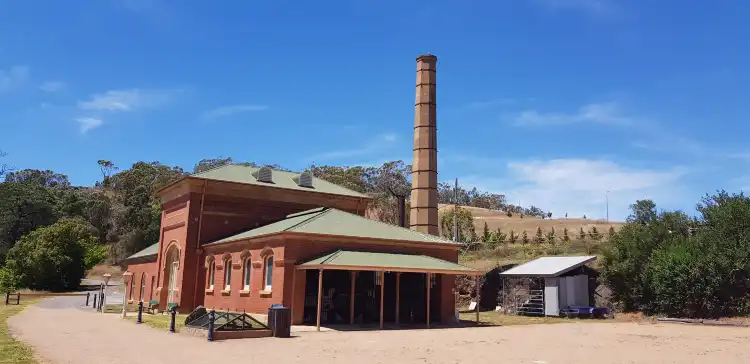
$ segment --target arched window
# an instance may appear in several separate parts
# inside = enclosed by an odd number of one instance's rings
[[[224,274],[224,279],[225,285],[224,290],[228,290],[227,291],[231,289],[231,273],[232,267],[231,258],[229,258],[224,261],[224,267],[225,271]]]
[[[250,289],[251,276],[252,264],[251,259],[249,256],[245,261],[244,265],[243,278],[243,290],[249,291]]]
[[[144,272],[141,277],[141,284],[139,296],[139,300],[143,301],[146,287],[146,275]]]
[[[153,294],[155,285],[155,280],[156,276],[152,276],[151,280],[151,284],[150,289],[149,299],[151,299],[153,298]]]
[[[135,277],[133,274],[130,278],[130,292],[129,299],[132,300],[134,295],[134,287]]]
[[[215,261],[211,261],[209,264],[208,273],[208,288],[210,289],[214,289],[215,267]]]
[[[265,258],[265,269],[264,273],[265,289],[266,291],[270,291],[272,289],[273,267],[273,254],[269,255]]]

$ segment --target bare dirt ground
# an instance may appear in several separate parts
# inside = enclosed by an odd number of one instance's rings
[[[10,319],[11,329],[20,339],[32,345],[40,356],[51,363],[172,363],[247,362],[253,358],[278,364],[315,362],[335,364],[340,363],[523,363],[546,364],[585,363],[750,363],[750,329],[677,325],[659,325],[628,323],[574,323],[504,327],[420,330],[342,332],[302,332],[292,339],[263,338],[208,343],[201,339],[180,334],[173,334],[121,319],[115,315],[94,313],[63,303],[42,303]]]

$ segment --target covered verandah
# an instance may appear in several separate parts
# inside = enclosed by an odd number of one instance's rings
[[[446,320],[446,311],[452,318],[455,313],[454,276],[459,275],[481,276],[481,272],[455,263],[423,255],[340,250],[295,266],[294,280],[304,280],[304,285],[293,283],[293,287],[305,287],[303,308],[292,305],[292,311],[303,310],[304,324],[314,324],[319,331],[322,324],[342,324],[356,325],[378,324],[381,329],[387,324],[404,325],[424,324],[428,328],[436,321]],[[451,295],[448,300],[442,296],[447,294]],[[480,318],[477,310],[477,323]]]

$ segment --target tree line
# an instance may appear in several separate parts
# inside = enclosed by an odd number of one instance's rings
[[[483,230],[478,233],[474,223],[474,218],[470,210],[458,207],[448,209],[440,215],[440,223],[441,233],[444,238],[453,239],[454,235],[454,225],[453,218],[456,217],[456,228],[458,241],[465,244],[465,249],[470,250],[486,249],[491,250],[503,245],[511,245],[518,244],[527,245],[531,244],[536,245],[548,244],[552,245],[561,244],[570,244],[575,241],[596,244],[612,237],[617,232],[611,225],[606,233],[599,230],[595,225],[586,230],[582,226],[576,231],[571,231],[565,226],[559,233],[553,226],[548,232],[539,227],[530,233],[526,230],[518,231],[512,229],[506,232],[499,228],[491,230],[485,220]]]

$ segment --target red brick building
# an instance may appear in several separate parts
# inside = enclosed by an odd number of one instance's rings
[[[129,257],[126,262],[133,275],[126,294],[130,300],[157,301],[161,311],[170,303],[177,304],[181,312],[188,312],[200,305],[223,310],[265,313],[272,304],[278,303],[292,308],[293,323],[358,323],[379,322],[420,323],[453,320],[455,312],[455,274],[475,274],[474,270],[457,265],[459,245],[437,236],[437,158],[435,116],[435,56],[419,56],[418,61],[411,219],[412,230],[364,218],[370,197],[312,176],[309,172],[296,173],[236,165],[225,166],[183,178],[159,191],[162,201],[161,237],[159,242]]]

